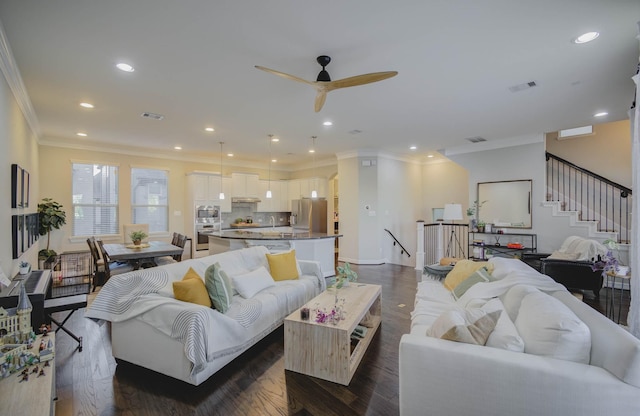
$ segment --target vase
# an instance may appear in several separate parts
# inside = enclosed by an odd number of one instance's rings
[[[141,244],[141,240],[139,239],[133,241],[134,245],[139,245]]]

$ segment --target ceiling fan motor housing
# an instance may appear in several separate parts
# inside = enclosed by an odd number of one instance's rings
[[[331,59],[330,57],[325,55],[322,55],[317,57],[317,61],[322,67],[323,68],[318,75],[316,81],[321,82],[329,82],[331,81],[330,77],[328,73],[325,69],[326,66],[330,63]]]

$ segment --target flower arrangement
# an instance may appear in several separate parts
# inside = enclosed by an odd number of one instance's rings
[[[336,326],[339,322],[339,321],[345,319],[344,314],[344,308],[345,300],[344,298],[338,299],[336,295],[336,303],[333,308],[329,311],[323,308],[315,307],[315,315],[316,313],[315,322],[318,323],[331,323]]]
[[[592,271],[601,271],[604,278],[608,275],[625,274],[628,272],[628,268],[621,263],[619,259],[618,243],[615,240],[607,239],[602,244],[608,248],[607,254],[603,257],[599,257],[597,261],[592,266]],[[615,250],[618,256],[614,256],[612,250]]]

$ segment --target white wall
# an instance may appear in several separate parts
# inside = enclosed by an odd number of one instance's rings
[[[381,237],[382,256],[388,263],[405,265],[415,267],[416,241],[416,221],[421,219],[422,205],[421,206],[422,194],[421,166],[416,163],[407,162],[383,157],[378,157],[378,206],[377,210],[378,226]],[[398,245],[394,246],[392,238],[383,230],[387,228],[408,251],[411,257],[401,253],[401,249]]]
[[[546,200],[545,189],[545,149],[544,136],[540,134],[527,137],[526,139],[516,138],[512,142],[525,142],[525,144],[507,147],[482,150],[482,146],[478,146],[479,151],[451,154],[446,156],[468,170],[468,185],[469,189],[468,200],[472,203],[477,197],[477,182],[501,181],[523,179],[532,179],[532,229],[519,229],[520,232],[538,234],[538,247],[545,244],[545,236],[554,232],[549,221],[549,216],[540,205]],[[508,232],[518,232],[517,229],[508,229]]]
[[[18,272],[18,265],[20,261],[27,261],[37,268],[37,254],[41,245],[46,239],[42,238],[18,259],[12,260],[12,248],[11,223],[12,215],[20,215],[37,212],[37,205],[39,192],[37,138],[30,128],[4,76],[0,76],[0,141],[3,149],[0,153],[0,179],[2,194],[0,201],[0,227],[3,231],[3,236],[0,240],[0,266],[5,274],[10,278]],[[10,164],[17,164],[30,173],[30,203],[28,208],[12,209],[10,195],[11,173]]]

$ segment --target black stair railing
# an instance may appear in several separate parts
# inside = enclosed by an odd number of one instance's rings
[[[401,250],[401,255],[403,254],[407,254],[408,257],[411,257],[410,253],[406,250],[406,249],[397,239],[390,230],[389,230],[385,228],[384,230],[392,237],[394,246],[398,245]]]
[[[581,220],[598,222],[598,231],[617,232],[619,243],[630,243],[631,225],[632,190],[626,187],[550,153],[546,151],[547,179],[547,201],[559,201],[562,210],[579,211]]]

